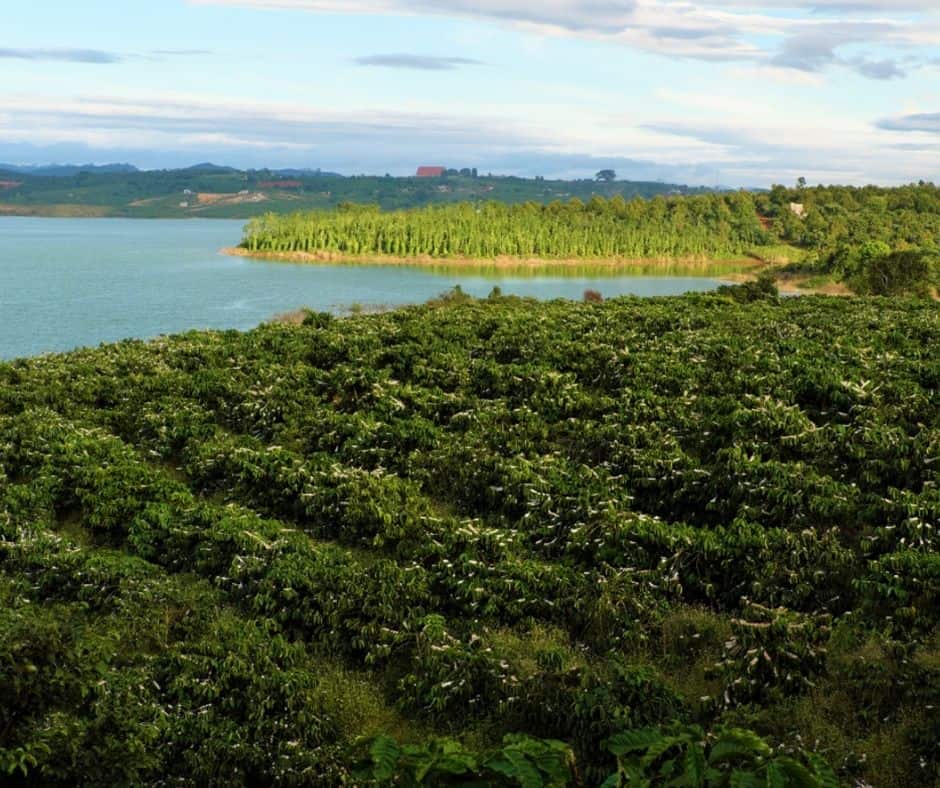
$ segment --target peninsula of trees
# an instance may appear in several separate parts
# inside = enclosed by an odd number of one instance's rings
[[[576,258],[725,257],[744,254],[748,249],[768,243],[771,237],[761,225],[751,194],[738,193],[673,199],[626,200],[618,196],[608,201],[596,196],[586,203],[576,200],[565,203],[507,205],[499,203],[464,204],[386,213],[375,207],[346,205],[333,212],[314,212],[286,215],[266,215],[249,223],[243,245],[250,252],[324,252],[342,255],[372,255],[488,258],[500,256],[571,259]]]
[[[492,202],[466,203],[389,212],[373,205],[343,204],[335,210],[264,215],[247,224],[241,253],[299,260],[371,259],[488,261],[497,258],[537,261],[588,260],[620,262],[656,259],[677,261],[751,258],[799,263],[804,272],[846,281],[858,292],[926,291],[937,284],[937,253],[940,248],[940,190],[930,183],[897,188],[775,187],[768,192],[732,192],[626,200],[620,197],[509,205]]]

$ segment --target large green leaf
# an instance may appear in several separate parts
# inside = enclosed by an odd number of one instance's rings
[[[770,756],[772,749],[756,734],[747,730],[737,728],[722,730],[717,740],[711,748],[708,758],[708,764],[713,765],[741,759],[765,758]]]
[[[376,780],[383,781],[390,780],[396,773],[401,750],[397,742],[389,736],[379,735],[372,742],[369,749],[374,765],[373,775]]]
[[[693,744],[686,752],[683,762],[684,775],[686,779],[686,785],[696,788],[702,788],[706,783],[706,761],[705,754],[702,748]]]
[[[648,728],[632,731],[627,731],[616,734],[607,741],[607,749],[615,755],[619,756],[635,752],[645,752],[652,746],[665,740],[662,733],[656,729]]]
[[[783,779],[781,785],[790,788],[820,788],[821,782],[807,768],[797,761],[788,757],[780,757],[768,764],[768,784],[773,780]]]

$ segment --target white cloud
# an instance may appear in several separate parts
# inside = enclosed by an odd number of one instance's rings
[[[916,113],[898,117],[882,119],[876,124],[879,128],[892,131],[917,132],[935,134],[940,134],[940,112],[932,113]]]
[[[121,62],[125,57],[117,53],[91,49],[59,48],[8,48],[0,47],[0,59],[8,59],[32,61],[47,61],[86,64],[112,64]]]
[[[574,120],[562,105],[529,103],[523,120],[510,120],[498,107],[485,114],[464,107],[458,115],[445,112],[408,112],[379,106],[360,112],[264,102],[235,101],[192,95],[168,94],[145,98],[125,96],[0,95],[0,161],[5,151],[23,145],[79,146],[98,151],[95,160],[142,160],[133,151],[192,152],[193,160],[220,159],[226,163],[259,166],[316,166],[348,172],[407,172],[426,160],[523,175],[582,176],[610,166],[626,177],[653,178],[710,184],[761,185],[805,175],[812,181],[891,183],[916,180],[940,168],[940,148],[913,144],[909,129],[923,133],[937,129],[937,116],[926,114],[883,122],[880,127],[847,118],[831,118],[824,128],[807,129],[803,119],[768,101],[763,107],[744,101],[730,91],[708,94],[663,90],[659,102],[640,117],[634,112],[615,113],[601,105],[580,112]]]
[[[224,100],[185,95],[168,95],[137,98],[122,96],[96,96],[64,97],[8,94],[0,96],[0,140],[27,142],[38,139],[86,143],[90,145],[151,145],[168,149],[198,146],[208,139],[229,146],[293,147],[312,150],[343,146],[383,146],[392,151],[420,140],[425,144],[450,149],[482,145],[502,147],[526,144],[541,145],[546,143],[534,127],[495,117],[453,116],[442,113],[412,113],[382,109],[358,112],[283,104]]]
[[[411,53],[390,53],[355,57],[354,62],[360,66],[429,71],[450,71],[463,66],[482,65],[482,61],[461,57],[436,56]]]
[[[841,11],[877,13],[887,13],[901,11],[935,11],[937,7],[936,0],[699,0],[704,5],[720,7],[738,7],[751,8],[758,6],[769,8],[797,9],[805,11]]]
[[[390,14],[459,16],[506,23],[545,35],[567,35],[605,40],[662,55],[716,61],[750,61],[786,69],[817,71],[834,66],[846,67],[865,77],[879,79],[902,76],[905,70],[894,57],[858,54],[853,58],[840,57],[838,49],[849,44],[900,49],[917,55],[907,67],[929,63],[929,52],[918,51],[940,44],[940,17],[936,0],[538,0],[302,0],[189,0],[202,5],[233,5],[339,14]]]

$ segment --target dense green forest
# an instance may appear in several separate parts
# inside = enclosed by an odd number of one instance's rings
[[[271,171],[267,170],[240,171],[228,168],[198,168],[131,172],[81,172],[65,176],[34,175],[0,171],[0,214],[119,216],[146,218],[248,218],[268,212],[282,213],[307,209],[329,209],[345,202],[374,203],[388,210],[459,201],[490,199],[510,203],[577,198],[588,201],[593,195],[635,197],[702,192],[708,190],[664,183],[622,181],[601,183],[590,179],[569,181],[490,176],[468,177],[459,175],[435,178],[362,176],[344,177],[338,175]]]
[[[918,247],[936,250],[940,247],[940,189],[933,183],[923,183],[893,188],[870,186],[858,188],[836,186],[788,189],[777,185],[769,193],[760,193],[755,196],[758,211],[773,220],[773,230],[780,239],[811,249],[831,253],[843,246],[859,246],[871,242],[881,242],[894,249]],[[802,219],[789,209],[791,203],[802,204],[805,215]]]
[[[250,253],[351,255],[367,256],[492,258],[498,256],[551,259],[688,259],[711,260],[751,257],[773,264],[790,263],[789,272],[845,283],[858,294],[935,294],[940,284],[940,189],[931,184],[895,188],[775,187],[768,193],[733,192],[626,200],[619,196],[543,204],[467,203],[388,212],[376,206],[345,204],[332,211],[267,214],[248,223],[241,246]]]
[[[751,194],[735,193],[670,199],[634,200],[593,198],[585,204],[579,200],[564,203],[508,205],[493,202],[427,208],[388,213],[371,206],[344,206],[333,212],[312,212],[282,216],[270,214],[248,223],[243,245],[252,252],[334,252],[342,254],[429,255],[435,257],[467,256],[475,259],[501,255],[548,258],[596,258],[705,257],[742,256],[747,250],[771,241],[759,220]]]
[[[301,327],[268,325],[247,333],[194,333],[0,364],[0,773],[5,785],[447,785],[930,786],[940,781],[940,353],[940,313],[934,302],[896,299],[780,299],[767,287],[677,298],[537,303],[497,296],[474,302],[455,293],[433,305],[340,320],[312,313]]]

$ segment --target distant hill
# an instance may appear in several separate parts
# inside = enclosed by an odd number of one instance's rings
[[[333,172],[303,168],[264,169],[244,171],[203,161],[183,169],[143,170],[124,164],[92,165],[0,166],[0,215],[94,216],[248,218],[268,212],[281,213],[310,209],[329,209],[345,203],[368,203],[390,210],[456,202],[498,201],[508,203],[589,200],[594,196],[632,198],[704,193],[712,190],[658,182],[530,179],[504,176],[475,177],[452,175],[435,178],[364,176],[345,177]]]
[[[257,171],[248,171],[258,173],[265,172],[277,176],[290,178],[307,177],[331,177],[336,178],[345,177],[338,173],[322,170],[319,168],[314,169],[308,168],[286,168],[282,169]]]
[[[98,174],[125,174],[136,173],[140,171],[136,166],[126,163],[116,163],[100,165],[88,164],[79,165],[71,164],[25,165],[4,164],[0,163],[0,171],[4,172],[44,177],[67,177],[76,175],[82,172]]]
[[[235,173],[240,171],[233,167],[218,165],[208,162],[204,162],[180,169],[175,171],[182,172],[201,172],[224,173]],[[171,172],[175,170],[168,170]]]

